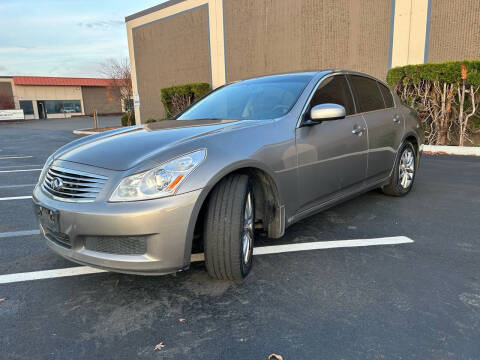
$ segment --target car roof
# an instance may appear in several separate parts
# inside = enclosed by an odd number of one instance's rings
[[[385,81],[375,77],[369,74],[353,70],[343,69],[332,69],[327,71],[329,72],[327,73],[341,73],[346,74],[357,75],[365,77],[370,78],[388,87],[389,87],[387,83]]]
[[[265,80],[277,79],[279,80],[287,78],[291,78],[293,79],[298,77],[314,79],[313,78],[319,73],[315,71],[303,71],[301,72],[290,72],[286,73],[270,74],[247,78],[230,82],[233,83],[246,81]]]
[[[353,70],[343,69],[327,69],[323,70],[305,71],[292,72],[288,72],[275,74],[271,74],[254,77],[244,79],[235,81],[229,83],[234,83],[244,81],[250,81],[264,79],[277,79],[279,80],[283,78],[289,77],[293,78],[298,77],[310,77],[311,79],[315,78],[319,79],[327,75],[334,73],[349,74],[362,76],[370,78],[379,82],[385,85],[387,84],[385,82],[371,75],[357,71]]]

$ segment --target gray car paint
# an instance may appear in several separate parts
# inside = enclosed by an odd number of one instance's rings
[[[161,274],[184,269],[189,266],[193,233],[200,210],[210,191],[221,178],[234,171],[245,168],[259,169],[272,181],[276,197],[277,229],[271,233],[277,237],[283,234],[285,228],[302,218],[341,201],[388,182],[398,151],[406,136],[413,136],[419,145],[423,144],[423,134],[418,118],[412,110],[400,103],[396,96],[394,109],[352,115],[340,120],[322,122],[312,126],[303,126],[302,117],[312,92],[325,77],[335,74],[355,73],[349,71],[333,70],[316,73],[288,114],[274,120],[200,120],[196,121],[174,120],[116,130],[80,139],[62,147],[54,155],[54,163],[64,167],[108,176],[109,180],[95,202],[85,204],[65,202],[52,199],[37,185],[33,194],[34,202],[60,211],[60,229],[72,237],[73,249],[66,249],[48,240],[49,246],[59,254],[74,261],[115,271],[146,274]],[[203,148],[208,152],[206,159],[180,186],[174,196],[152,200],[118,203],[107,201],[121,179],[129,175],[147,170],[176,156]],[[143,256],[121,256],[84,250],[82,240],[87,235],[149,235],[148,252]],[[400,124],[393,123],[392,116],[398,114],[403,118]],[[360,136],[351,132],[357,127],[365,128]]]

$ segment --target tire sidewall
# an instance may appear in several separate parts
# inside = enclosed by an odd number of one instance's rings
[[[395,188],[396,192],[400,195],[404,195],[408,194],[411,190],[413,186],[415,180],[417,167],[417,154],[413,145],[409,142],[405,142],[401,148],[395,166],[394,177],[393,181]],[[413,162],[414,160],[414,170],[412,180],[408,188],[403,188],[399,182],[399,173],[400,169],[399,168],[400,162],[404,152],[407,148],[411,149],[414,157]]]

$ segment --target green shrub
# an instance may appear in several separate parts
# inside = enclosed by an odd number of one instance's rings
[[[191,83],[189,84],[179,85],[161,89],[161,96],[167,118],[174,116],[211,91],[210,84],[206,83]]]
[[[135,115],[134,113],[130,113],[130,122],[129,119],[129,113],[127,112],[122,115],[121,120],[122,126],[128,126],[135,125],[136,123],[135,119]]]
[[[387,82],[392,88],[401,83],[403,86],[417,84],[423,81],[437,82],[442,84],[445,83],[460,83],[462,79],[462,64],[464,64],[467,72],[466,81],[467,85],[480,86],[480,60],[466,60],[464,61],[453,61],[441,63],[429,63],[392,68],[388,71],[387,78]]]
[[[480,60],[466,60],[464,61],[452,61],[441,63],[430,63],[392,68],[388,71],[387,82],[402,100],[418,112],[422,119],[425,130],[427,144],[452,145],[457,144],[462,145],[469,140],[468,134],[474,127],[475,119],[479,116],[480,86]]]

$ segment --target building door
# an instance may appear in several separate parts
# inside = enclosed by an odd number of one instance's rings
[[[47,118],[47,115],[45,105],[45,101],[37,101],[37,108],[39,116],[39,119],[43,119]]]

